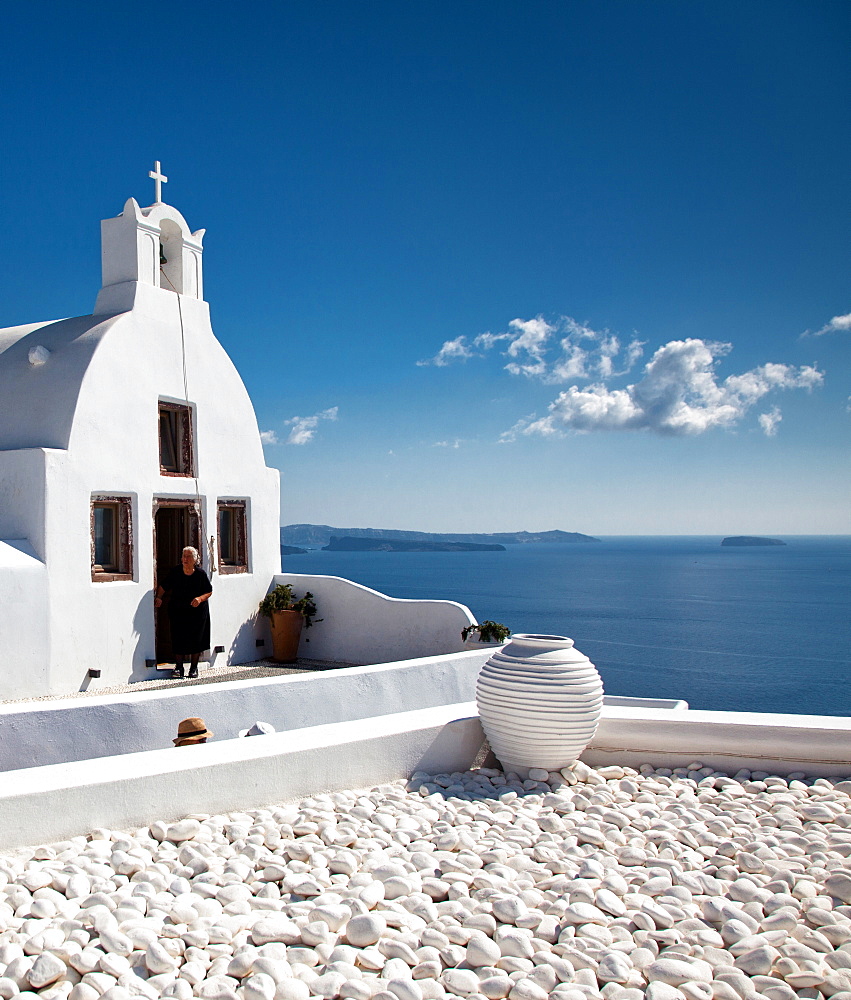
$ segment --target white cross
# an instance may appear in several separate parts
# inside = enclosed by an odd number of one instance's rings
[[[155,199],[156,203],[161,203],[161,184],[167,182],[168,178],[161,173],[161,166],[160,161],[155,161],[155,170],[149,172],[149,177],[155,180]]]

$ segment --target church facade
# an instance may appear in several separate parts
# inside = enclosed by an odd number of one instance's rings
[[[130,198],[119,216],[102,222],[102,285],[92,316],[0,329],[0,700],[77,691],[87,685],[111,685],[152,678],[152,667],[172,661],[167,613],[154,607],[156,583],[179,561],[183,545],[195,545],[213,582],[211,656],[232,664],[258,657],[257,639],[266,634],[256,618],[257,606],[279,568],[279,472],[266,466],[254,410],[242,380],[211,328],[208,304],[203,300],[202,231],[191,232],[179,211],[159,201],[159,179],[156,203],[146,209]]]

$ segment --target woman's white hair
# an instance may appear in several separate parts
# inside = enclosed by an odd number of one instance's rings
[[[190,552],[193,556],[196,566],[200,564],[200,556],[198,551],[195,547],[191,546],[185,546],[182,551],[182,553]]]

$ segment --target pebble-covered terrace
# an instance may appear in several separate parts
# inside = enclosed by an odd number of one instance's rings
[[[257,1000],[309,1000],[310,996],[359,1000],[502,1000],[761,1000],[851,1000],[851,781],[743,771],[729,776],[693,761],[680,769],[573,766],[555,774],[534,770],[526,781],[489,767],[455,774],[425,775],[357,791],[335,792],[228,815],[197,815],[127,831],[96,829],[87,836],[0,854],[0,997],[124,1000],[132,996]]]

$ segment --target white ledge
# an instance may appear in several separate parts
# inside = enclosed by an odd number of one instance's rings
[[[155,819],[172,820],[193,812],[222,812],[282,802],[318,792],[368,786],[406,776],[419,769],[433,773],[469,769],[484,741],[474,702],[295,730],[283,733],[29,768],[4,773],[0,798],[0,849],[53,842],[89,832],[94,827],[128,829],[152,823]]]
[[[599,728],[581,759],[592,765],[619,763],[633,766],[646,762],[659,766],[683,766],[695,760],[719,770],[730,771],[747,768],[781,775],[801,771],[813,776],[851,776],[851,720],[839,717],[781,714],[692,710],[685,711],[604,705]]]

